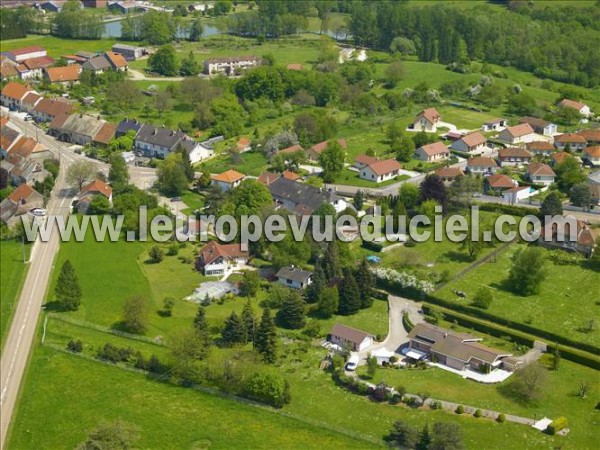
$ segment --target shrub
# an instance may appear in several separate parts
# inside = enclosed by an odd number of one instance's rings
[[[500,423],[504,423],[506,421],[506,417],[504,413],[503,415],[502,413],[498,415],[496,420]]]
[[[406,401],[407,406],[414,408],[417,408],[421,406],[421,403],[419,399],[415,397],[408,397]]]
[[[393,394],[389,401],[390,404],[394,405],[398,404],[402,401],[402,397],[400,394],[396,393],[394,394]]]
[[[67,350],[74,353],[78,353],[82,352],[83,348],[83,346],[81,340],[70,340],[67,345]]]
[[[392,364],[396,364],[394,363],[398,362],[398,357],[397,357],[394,355],[389,358],[389,362]]]
[[[455,413],[458,414],[464,414],[464,406],[462,405],[460,405],[456,408]]]
[[[367,395],[370,393],[369,390],[370,386],[365,383],[359,382],[357,382],[356,387],[356,393],[360,395]]]
[[[154,245],[150,250],[149,252],[150,262],[153,263],[159,263],[163,260],[164,256],[164,252],[163,251],[158,245]]]
[[[175,256],[178,254],[179,250],[179,246],[177,244],[173,244],[168,247],[167,255],[170,256]]]
[[[441,410],[442,408],[442,403],[439,401],[434,401],[430,402],[430,408],[433,410]]]
[[[245,397],[265,404],[280,408],[290,401],[289,386],[285,379],[276,373],[264,372],[258,372],[250,375],[246,381],[242,392]]]
[[[546,432],[547,433],[551,435],[554,435],[561,430],[567,427],[568,423],[567,419],[564,417],[560,417],[556,419],[547,427]]]
[[[474,414],[473,414],[475,418],[481,418],[482,416],[482,411],[479,409],[477,409]]]

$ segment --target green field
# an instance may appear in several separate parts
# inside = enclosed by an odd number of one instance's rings
[[[79,51],[94,52],[109,51],[118,40],[112,38],[96,40],[85,40],[63,39],[58,37],[41,35],[30,35],[24,39],[2,40],[2,51],[6,51],[34,45],[38,45],[46,48],[49,56],[57,59],[66,54],[73,54]]]
[[[441,298],[466,305],[480,287],[486,286],[492,289],[494,300],[487,311],[491,314],[518,322],[527,323],[534,327],[579,341],[599,345],[600,341],[600,332],[596,331],[586,333],[581,330],[591,319],[600,315],[600,274],[579,264],[571,265],[561,265],[553,263],[552,252],[545,249],[547,276],[542,284],[540,293],[527,297],[520,297],[507,290],[504,284],[511,265],[510,257],[523,246],[516,244],[498,258],[496,262],[485,263],[457,281],[451,283],[435,294]],[[468,295],[467,300],[457,298],[452,290],[462,290]]]
[[[202,167],[213,173],[221,173],[231,169],[233,169],[247,175],[258,176],[268,167],[268,162],[264,155],[260,152],[256,151],[257,152],[247,152],[239,155],[240,160],[235,162],[227,155],[220,155],[202,164]]]
[[[23,262],[23,248],[20,242],[10,240],[4,240],[0,242],[0,284],[2,287],[0,291],[0,326],[1,330],[0,337],[0,342],[4,344],[4,338],[9,329],[10,322],[16,303],[26,272],[27,266]],[[27,258],[30,251],[30,246],[26,246],[25,250]]]

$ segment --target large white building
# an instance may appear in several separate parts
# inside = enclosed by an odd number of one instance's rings
[[[229,57],[211,58],[204,61],[204,73],[208,75],[217,74],[221,73],[230,76],[235,75],[237,72],[259,66],[261,62],[260,58],[256,56],[242,56],[240,57]]]

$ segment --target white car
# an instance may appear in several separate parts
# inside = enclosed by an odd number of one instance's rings
[[[35,208],[30,211],[32,215],[39,217],[41,217],[46,216],[47,212],[47,210],[43,208]]]
[[[357,367],[360,360],[359,356],[357,354],[353,354],[349,359],[347,363],[346,364],[345,369],[348,371],[352,371],[356,370]]]
[[[26,116],[25,114],[24,120],[27,121],[31,121],[33,120],[33,116],[29,114],[27,114]]]

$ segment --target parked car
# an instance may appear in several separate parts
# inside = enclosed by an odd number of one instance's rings
[[[352,371],[356,370],[357,367],[360,360],[359,356],[357,354],[353,354],[349,359],[345,367],[347,371]]]
[[[25,114],[24,120],[27,121],[31,121],[33,120],[33,116],[29,114],[27,114],[26,116]]]
[[[31,214],[38,217],[42,217],[46,215],[47,214],[47,210],[43,208],[34,208],[31,211],[30,210]]]

